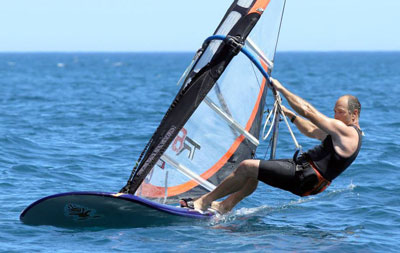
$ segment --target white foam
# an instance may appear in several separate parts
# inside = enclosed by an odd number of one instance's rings
[[[354,183],[353,185],[352,179],[351,182],[349,186],[348,185],[348,189],[352,190],[356,188],[357,187]]]
[[[212,226],[233,221],[239,217],[244,216],[248,217],[249,216],[253,216],[266,211],[274,212],[294,206],[309,202],[314,200],[319,197],[313,196],[308,197],[298,198],[297,200],[293,200],[288,203],[281,205],[272,207],[265,205],[257,207],[249,208],[242,208],[235,210],[223,215],[217,214],[215,215],[210,223]],[[351,182],[347,187],[342,189],[334,190],[327,194],[334,194],[343,192],[347,191],[351,191],[357,186]]]
[[[234,214],[240,216],[246,216],[254,214],[266,209],[270,207],[266,206],[259,206],[261,207],[247,208],[241,208],[235,211]]]

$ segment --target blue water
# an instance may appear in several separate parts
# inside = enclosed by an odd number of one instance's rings
[[[88,229],[74,230],[45,226],[35,227],[22,224],[19,220],[20,212],[32,202],[42,197],[60,192],[89,190],[114,192],[119,190],[129,177],[134,162],[158,124],[178,90],[176,83],[193,55],[185,53],[113,54],[0,54],[0,224],[0,252],[81,252],[92,251],[101,252],[120,251],[143,252],[185,252],[194,250],[201,252],[276,252],[285,251],[310,252],[400,252],[400,175],[399,171],[400,133],[400,53],[383,53],[278,53],[273,76],[281,80],[287,87],[306,99],[324,113],[333,117],[333,106],[339,96],[348,93],[358,96],[362,102],[361,126],[366,134],[362,150],[356,162],[323,193],[313,197],[303,198],[260,184],[256,192],[240,204],[231,214],[205,224],[194,221],[186,225],[123,229]],[[282,123],[280,133],[278,157],[292,156],[293,146],[288,132]],[[318,142],[300,136],[299,131],[294,131],[304,148],[310,148]],[[264,157],[267,144],[263,144],[258,151],[257,157]]]

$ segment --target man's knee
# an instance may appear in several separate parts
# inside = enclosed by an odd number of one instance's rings
[[[254,178],[250,178],[247,183],[248,186],[250,191],[253,192],[255,189],[256,191],[256,189],[258,185],[258,180]]]
[[[257,178],[258,172],[259,161],[255,160],[243,160],[234,172],[236,174],[247,177],[256,178]]]

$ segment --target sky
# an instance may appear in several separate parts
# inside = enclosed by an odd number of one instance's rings
[[[233,0],[142,0],[0,0],[0,52],[91,52],[196,51],[201,45],[203,40],[213,32]],[[284,19],[277,51],[400,51],[400,0],[287,0]]]

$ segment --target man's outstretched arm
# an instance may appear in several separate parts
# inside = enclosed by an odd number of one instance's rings
[[[291,119],[296,115],[295,119],[294,120],[293,122],[299,130],[303,134],[308,137],[317,139],[322,141],[327,135],[327,133],[322,130],[315,125],[311,122],[310,121],[299,116],[298,117],[295,113],[283,106],[282,105],[282,109],[285,115],[290,119]]]
[[[272,84],[276,90],[282,94],[287,100],[289,104],[297,113],[311,121],[315,126],[319,128],[326,133],[332,135],[333,138],[338,138],[339,136],[348,135],[348,130],[346,125],[342,122],[338,120],[332,119],[326,116],[313,107],[312,105],[305,100],[294,94],[288,90],[276,79],[272,79]]]

